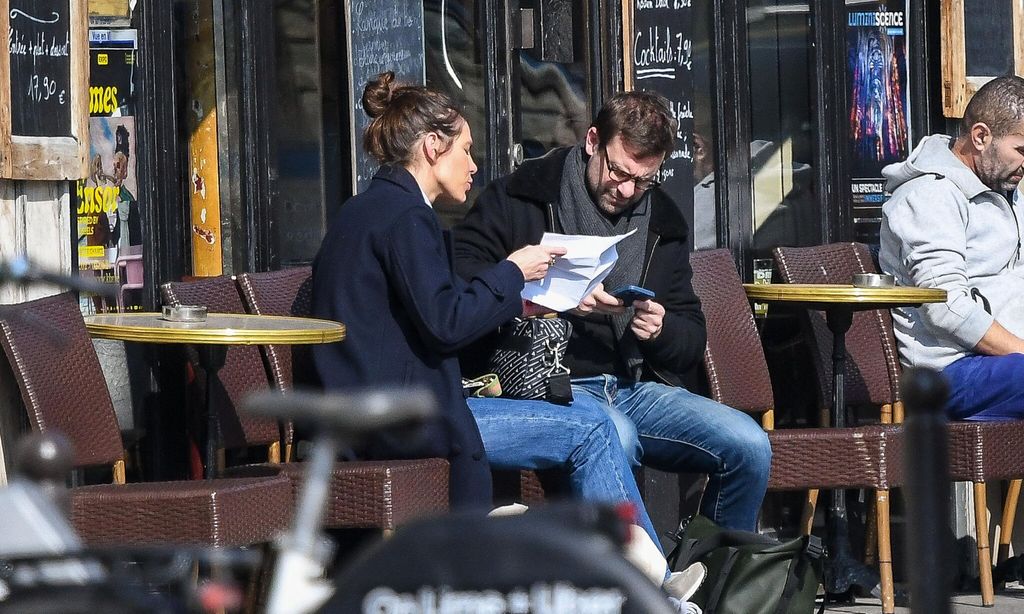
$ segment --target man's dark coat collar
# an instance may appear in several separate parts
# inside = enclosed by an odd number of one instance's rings
[[[560,197],[561,176],[565,160],[573,147],[563,147],[551,151],[541,157],[524,161],[514,173],[506,180],[506,192],[511,197],[530,201],[542,206],[550,203],[557,202]],[[655,188],[652,192],[652,214],[650,226],[651,231],[666,238],[687,238],[688,228],[686,221],[662,188]]]

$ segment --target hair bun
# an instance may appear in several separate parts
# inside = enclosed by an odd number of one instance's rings
[[[400,86],[395,80],[395,75],[393,71],[387,71],[381,73],[374,78],[368,81],[364,88],[362,99],[362,105],[367,115],[371,118],[376,118],[383,114],[392,100],[395,90]]]

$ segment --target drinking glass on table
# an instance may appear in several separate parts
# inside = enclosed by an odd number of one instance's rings
[[[770,284],[772,281],[774,262],[771,258],[765,259],[753,259],[753,283],[758,285],[763,284]],[[768,303],[755,303],[753,304],[755,318],[766,318],[768,307]]]

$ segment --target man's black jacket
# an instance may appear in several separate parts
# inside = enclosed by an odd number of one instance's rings
[[[656,300],[667,309],[662,331],[656,339],[639,344],[645,360],[642,379],[689,387],[696,381],[694,368],[700,363],[706,343],[706,327],[699,300],[692,289],[687,240],[688,230],[685,220],[661,189],[652,191],[651,218],[640,285],[655,291]],[[545,231],[561,232],[555,213],[564,161],[571,148],[553,150],[541,158],[526,161],[510,176],[492,182],[478,198],[465,219],[454,231],[456,271],[464,278],[470,278],[524,246],[538,243]],[[567,360],[574,377],[601,373],[623,374],[622,360],[615,354],[610,322],[607,316],[596,315],[585,319],[569,316],[574,326],[573,337],[569,345]],[[468,373],[480,372],[485,366],[483,360],[490,349],[486,343],[463,355],[463,370]]]

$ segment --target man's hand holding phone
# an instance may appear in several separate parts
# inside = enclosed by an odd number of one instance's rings
[[[619,300],[604,290],[603,284],[599,283],[595,288],[592,293],[583,299],[575,309],[570,312],[582,316],[586,316],[592,313],[599,313],[612,315],[624,313],[624,308]]]
[[[662,329],[665,310],[663,306],[653,300],[655,292],[635,285],[628,285],[612,290],[611,295],[622,301],[623,306],[634,306],[634,314],[629,326],[639,341],[648,341],[657,337]]]
[[[662,332],[665,313],[665,307],[651,299],[634,301],[634,315],[630,323],[630,327],[638,341],[649,341],[654,339]]]
[[[612,291],[611,295],[620,300],[624,306],[630,306],[636,301],[643,301],[655,298],[655,293],[645,288],[634,285],[626,285],[618,288]]]

